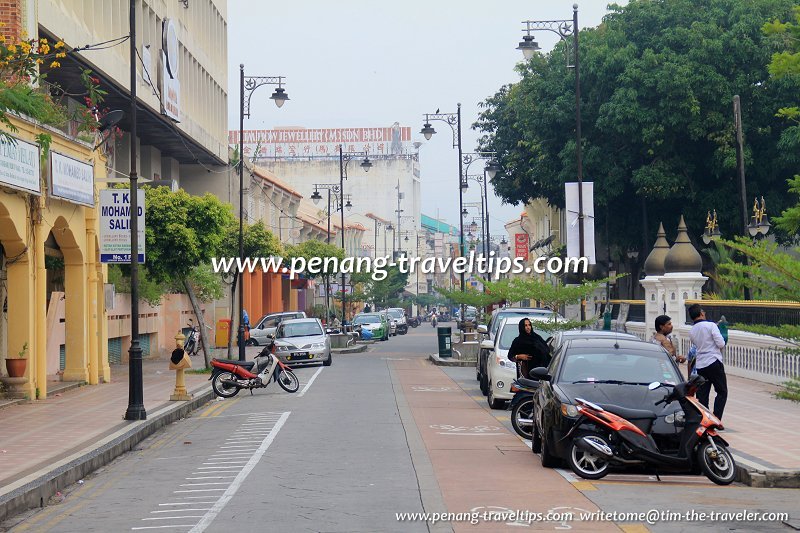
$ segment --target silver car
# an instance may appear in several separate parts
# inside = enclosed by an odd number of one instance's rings
[[[250,337],[247,344],[254,345],[268,345],[270,340],[268,337],[275,334],[277,327],[283,320],[301,318],[306,318],[305,312],[299,311],[293,311],[291,312],[281,312],[268,314],[261,317],[250,330]]]
[[[326,333],[319,319],[313,318],[285,319],[277,328],[275,336],[275,355],[285,363],[290,364],[304,364],[322,362],[323,366],[330,366],[332,362],[330,339]]]

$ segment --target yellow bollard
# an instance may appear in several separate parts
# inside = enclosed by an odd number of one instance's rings
[[[171,401],[188,401],[192,399],[192,395],[190,395],[186,389],[184,371],[187,368],[191,368],[191,362],[189,358],[182,349],[183,344],[185,340],[185,336],[180,332],[175,336],[176,348],[172,353],[169,365],[169,369],[176,370],[176,383],[174,391],[170,398]],[[175,362],[176,358],[178,362]]]

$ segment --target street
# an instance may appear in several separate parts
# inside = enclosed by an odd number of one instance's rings
[[[579,512],[644,513],[653,510],[673,512],[798,512],[796,489],[758,489],[737,485],[717,487],[704,477],[664,476],[660,482],[650,476],[614,475],[596,483],[580,480],[566,470],[543,469],[527,443],[513,434],[507,410],[490,410],[478,388],[473,367],[435,367],[426,357],[436,346],[435,330],[427,323],[408,333],[371,346],[368,352],[335,356],[332,367],[299,368],[300,390],[291,396],[273,383],[266,389],[241,393],[233,399],[212,402],[147,439],[135,449],[64,492],[43,509],[16,517],[1,526],[15,532],[142,531],[330,531],[353,532],[398,531],[498,531],[575,529],[585,531],[682,531],[686,529],[784,531],[790,529],[779,521],[680,520],[673,517],[647,524],[645,519],[578,519]],[[397,513],[452,513],[449,520],[399,519]],[[484,517],[484,511],[542,513],[542,517],[514,515]],[[574,513],[573,518],[560,518],[551,513]]]

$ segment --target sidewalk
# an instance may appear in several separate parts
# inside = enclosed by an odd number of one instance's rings
[[[50,395],[46,400],[12,405],[0,410],[0,522],[10,515],[48,499],[50,495],[128,450],[159,428],[184,416],[210,399],[212,395],[207,374],[185,374],[186,388],[194,397],[192,402],[168,401],[175,385],[175,372],[168,369],[168,360],[146,360],[143,364],[143,397],[148,420],[132,422],[123,419],[128,403],[128,365],[112,365],[112,381],[106,384],[87,386]],[[202,358],[194,358],[193,364],[202,366]]]

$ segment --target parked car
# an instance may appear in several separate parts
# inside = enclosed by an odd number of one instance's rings
[[[301,311],[293,311],[289,312],[283,312],[268,314],[261,317],[250,329],[250,337],[247,344],[254,345],[265,345],[269,343],[268,336],[276,333],[277,327],[283,320],[301,318],[306,318],[305,312]]]
[[[503,317],[497,335],[493,341],[484,340],[480,347],[490,353],[487,362],[487,400],[491,409],[500,409],[514,394],[511,390],[511,384],[517,376],[516,363],[508,359],[508,352],[514,339],[519,335],[519,319],[515,317]],[[534,332],[538,334],[546,341],[550,338],[550,334],[538,327],[537,324],[549,320],[539,315],[527,316],[531,320]]]
[[[488,340],[493,341],[499,327],[504,317],[512,317],[516,319],[517,323],[523,318],[536,316],[548,318],[554,316],[559,320],[564,320],[560,315],[548,309],[540,308],[517,308],[507,307],[494,310],[487,325],[479,325],[477,329],[478,332],[488,336]],[[488,381],[486,371],[487,363],[490,351],[480,348],[476,365],[476,379],[479,381],[481,390],[484,395],[488,394]]]
[[[371,332],[375,340],[388,340],[389,336],[389,325],[381,313],[358,313],[353,320],[353,325],[367,330]]]
[[[653,423],[652,433],[661,450],[677,449],[684,414],[676,402],[658,408],[654,404],[665,396],[663,390],[650,391],[648,385],[654,381],[676,384],[684,381],[678,366],[661,346],[640,340],[606,337],[566,339],[556,351],[548,368],[533,369],[530,373],[540,378],[540,386],[534,398],[532,448],[535,453],[541,453],[542,466],[555,468],[565,458],[570,444],[562,439],[579,416],[573,401],[578,397],[602,406],[607,405],[656,412],[656,421],[631,419],[634,424],[644,426]]]
[[[409,326],[408,325],[404,309],[400,308],[388,308],[388,313],[396,322],[396,329],[397,333],[401,335],[405,335],[408,331]]]
[[[377,312],[386,320],[388,325],[389,335],[392,336],[396,336],[397,332],[397,321],[395,320],[389,315],[388,310],[384,309]]]
[[[287,364],[304,364],[321,362],[325,366],[331,366],[332,360],[330,338],[326,333],[320,320],[316,318],[302,318],[298,319],[284,319],[277,328],[275,336],[275,355]]]
[[[576,330],[571,330],[555,332],[548,342],[551,348],[551,353],[555,353],[562,344],[569,340],[580,338],[614,338],[632,340],[640,340],[638,336],[632,334],[605,330],[574,329]]]

